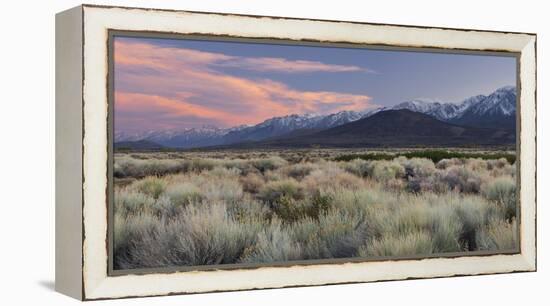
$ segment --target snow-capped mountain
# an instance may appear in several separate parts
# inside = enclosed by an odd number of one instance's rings
[[[415,99],[397,104],[392,107],[383,107],[366,110],[362,112],[352,111],[342,111],[328,115],[306,114],[301,115],[295,114],[279,117],[273,117],[253,126],[238,126],[224,129],[212,126],[175,130],[146,131],[139,133],[131,133],[119,132],[115,133],[115,142],[150,141],[160,145],[170,147],[187,148],[229,144],[268,139],[299,131],[308,132],[324,130],[369,117],[381,111],[407,109],[412,111],[429,115],[441,121],[467,126],[503,129],[515,129],[516,97],[516,89],[513,85],[500,88],[488,96],[479,95],[468,98],[459,103],[447,103],[439,101],[424,99]]]
[[[164,146],[171,147],[176,147],[187,148],[203,146],[214,145],[221,143],[222,138],[229,133],[241,130],[248,126],[243,125],[225,129],[212,126],[204,126],[199,128],[195,128],[162,130],[153,130],[136,133],[120,132],[114,134],[115,142],[123,142],[148,141]]]
[[[453,103],[445,103],[438,101],[433,101],[417,99],[400,103],[390,108],[396,110],[401,109],[405,109],[430,115],[440,120],[457,124],[478,127],[502,128],[511,129],[515,128],[516,96],[516,88],[513,86],[506,86],[499,89],[487,96],[483,95],[479,95],[468,98],[457,104]]]
[[[223,138],[222,144],[227,144],[246,141],[255,141],[280,136],[298,130],[320,130],[329,128],[357,120],[364,116],[362,113],[353,111],[342,111],[337,113],[326,115],[318,115],[310,114],[300,115],[294,114],[281,117],[277,117],[271,118],[259,124],[228,133]]]
[[[510,129],[515,129],[516,121],[516,102],[517,94],[515,86],[506,86],[499,89],[487,96],[472,104],[462,112],[450,120],[452,123],[480,127],[496,127]]]
[[[451,103],[445,103],[438,101],[418,99],[414,99],[414,100],[403,102],[392,107],[392,109],[396,110],[405,109],[430,115],[440,120],[444,121],[454,117],[459,109],[459,105]]]

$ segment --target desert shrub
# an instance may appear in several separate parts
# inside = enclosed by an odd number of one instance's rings
[[[343,164],[342,168],[346,171],[355,175],[359,177],[367,177],[372,170],[370,166],[370,162],[362,159],[354,159],[350,161],[343,163]]]
[[[266,263],[288,261],[303,259],[302,258],[301,246],[293,240],[288,231],[284,228],[280,222],[274,221],[267,227],[258,234],[256,242],[254,245],[247,249],[240,262],[249,263]]]
[[[138,159],[127,156],[115,158],[113,175],[118,178],[129,177],[141,178],[147,176],[157,176],[184,171],[185,167],[185,162],[181,160],[151,159]]]
[[[401,234],[388,235],[374,241],[370,244],[362,247],[359,251],[359,256],[363,257],[374,256],[400,256],[423,255],[428,255],[433,253],[433,243],[429,234],[423,230],[419,232],[413,232]]]
[[[517,246],[515,217],[516,199],[515,167],[506,160],[469,159],[463,156],[448,156],[434,165],[432,158],[417,154],[409,158],[399,152],[377,160],[352,159],[336,162],[331,160],[340,152],[279,152],[273,157],[270,152],[187,152],[119,154],[115,156],[118,180],[136,179],[134,183],[115,184],[115,268],[138,268],[252,262],[264,262],[362,256],[401,256],[462,251],[511,249]]]
[[[473,159],[466,159],[466,161],[465,165],[467,169],[477,172],[487,170],[488,166],[487,161],[480,158],[477,158]]]
[[[174,204],[169,197],[162,195],[155,201],[151,208],[151,213],[161,218],[173,218],[178,212],[180,208],[180,207]]]
[[[372,171],[370,174],[371,177],[377,181],[382,182],[386,182],[392,179],[404,178],[405,173],[405,168],[397,162],[389,161],[375,161],[371,163],[372,167]]]
[[[429,177],[436,172],[436,168],[434,164],[431,160],[424,158],[414,158],[408,159],[402,156],[393,160],[398,163],[404,167],[405,171],[405,175],[412,177],[419,177],[424,178]]]
[[[236,179],[239,175],[240,177],[241,171],[237,168],[232,168],[234,167],[228,168],[223,167],[217,166],[212,169],[204,173],[207,175],[219,178],[229,178]]]
[[[460,239],[463,229],[460,220],[449,205],[440,205],[436,207],[432,207],[429,214],[431,214],[431,226],[430,233],[431,231],[433,249],[434,253],[457,252],[464,250]]]
[[[493,251],[498,250],[512,250],[518,248],[517,233],[517,227],[515,219],[510,222],[498,219],[494,219],[489,222],[489,224],[476,233],[476,242],[479,250],[489,250]]]
[[[204,265],[230,263],[237,262],[247,247],[253,245],[260,230],[260,223],[238,223],[228,213],[224,205],[195,206],[191,205],[180,212],[177,218],[166,220],[156,218],[150,215],[140,215],[124,219],[116,225],[120,244],[117,243],[117,256],[116,266],[124,268],[134,268],[190,265]],[[117,233],[115,233],[115,241],[117,241]]]
[[[333,200],[333,196],[329,194],[323,194],[323,193],[319,191],[314,194],[311,198],[311,206],[310,210],[307,215],[312,218],[314,218],[318,219],[319,216],[325,213],[331,208],[331,204]]]
[[[504,158],[499,158],[501,159],[496,159],[488,160],[487,162],[487,166],[488,170],[499,169],[501,169],[508,165],[509,165],[507,160]]]
[[[254,244],[257,235],[260,230],[260,223],[240,223],[235,221],[228,213],[225,205],[209,205],[207,206],[190,206],[184,210],[180,217],[171,222],[167,226],[167,232],[176,236],[172,256],[175,265],[202,265],[232,263],[237,262],[247,247]],[[187,233],[182,236],[181,233]]]
[[[213,169],[220,164],[218,160],[210,159],[199,158],[195,158],[188,161],[186,170],[188,171],[199,172],[211,170]]]
[[[255,171],[255,167],[254,169],[247,161],[243,159],[238,158],[236,159],[225,159],[221,161],[221,165],[226,168],[231,169],[238,169],[239,173],[246,174],[252,171]]]
[[[280,157],[278,156],[273,156],[269,158],[258,159],[252,160],[251,163],[254,167],[262,173],[263,173],[269,170],[274,170],[281,167],[286,165],[288,162]]]
[[[442,177],[443,181],[447,183],[450,189],[466,193],[479,193],[481,185],[481,179],[474,171],[470,170],[463,166],[452,166],[447,169],[446,174]]]
[[[429,230],[432,226],[432,216],[426,211],[430,211],[430,207],[423,203],[409,203],[411,204],[406,204],[393,213],[394,217],[386,220],[382,224],[383,228],[379,230],[383,236],[393,233],[397,233],[406,234],[423,230]],[[404,197],[400,200],[405,201],[408,197]]]
[[[347,154],[336,157],[335,160],[340,161],[349,161],[357,158],[367,160],[390,160],[401,155],[407,158],[424,158],[431,159],[435,164],[444,159],[459,158],[470,158],[493,159],[505,158],[508,162],[512,164],[515,162],[516,158],[515,154],[503,152],[493,153],[482,153],[462,152],[439,150],[427,150],[423,151],[400,152],[395,154],[377,153],[355,154]]]
[[[263,176],[267,183],[268,182],[274,181],[278,181],[286,179],[285,175],[279,171],[273,171],[269,170],[265,172],[264,171]],[[260,175],[262,175],[261,172]]]
[[[303,201],[297,201],[290,197],[291,196],[283,195],[270,202],[269,202],[271,210],[275,213],[280,220],[285,223],[291,223],[296,221],[305,217],[307,209],[306,207],[308,204]]]
[[[284,198],[289,199],[299,200],[304,198],[304,190],[302,186],[296,180],[292,179],[285,179],[287,180],[276,181],[267,183],[261,190],[258,197],[264,201],[271,204],[279,202]]]
[[[303,178],[309,174],[318,167],[310,163],[298,163],[300,164],[296,164],[288,166],[282,169],[282,171],[285,175],[293,178],[299,180]]]
[[[476,236],[481,227],[485,224],[488,216],[487,211],[488,204],[478,197],[463,197],[458,205],[455,205],[455,211],[462,225],[460,237],[461,243],[465,249],[472,251],[477,249]]]
[[[193,184],[188,182],[180,183],[169,185],[164,193],[170,200],[174,206],[182,207],[192,203],[203,201],[204,197],[201,191],[197,186]]]
[[[155,239],[155,234],[158,228],[163,226],[162,220],[149,214],[143,214],[127,216],[116,214],[114,220],[114,268],[127,269],[147,267],[156,267],[165,265],[167,262],[163,253],[167,250],[165,242]]]
[[[226,178],[215,178],[206,176],[201,179],[199,186],[205,198],[208,202],[220,202],[231,203],[240,201],[244,195],[242,187],[240,183],[236,179]]]
[[[125,189],[121,190],[115,191],[114,198],[114,208],[116,213],[120,213],[121,215],[136,214],[147,209],[153,205],[155,201],[152,197],[146,194],[139,192],[138,192]]]
[[[441,172],[435,172],[434,174],[428,177],[416,177],[408,178],[406,186],[406,190],[413,193],[419,193],[417,194],[428,192],[443,194],[449,192],[450,187],[443,178]]]
[[[504,210],[506,219],[510,220],[516,216],[516,210],[517,206],[516,197],[516,182],[510,177],[500,177],[495,179],[487,184],[483,186],[483,193],[488,200],[494,201],[500,205]]]
[[[321,215],[316,219],[306,217],[286,226],[293,241],[301,247],[301,252],[304,260],[305,259],[339,258],[356,256],[367,235],[366,225],[363,218],[341,210],[334,210],[332,209]]]
[[[326,252],[319,238],[319,233],[320,229],[318,220],[306,217],[294,223],[286,225],[286,229],[287,228],[291,237],[294,242],[301,246],[303,259],[310,259],[323,258],[318,254],[325,254]]]
[[[160,178],[154,177],[147,177],[133,184],[133,186],[135,189],[156,199],[163,193],[166,187],[165,181]]]
[[[271,209],[277,216],[280,219],[285,223],[292,223],[302,219],[307,218],[318,220],[322,214],[326,214],[330,207],[331,200],[331,196],[326,194],[322,194],[319,192],[308,198],[297,200],[287,196],[283,196],[271,204]]]
[[[330,163],[322,166],[321,169],[314,171],[304,178],[302,181],[306,189],[308,194],[314,194],[319,191],[335,192],[342,189],[357,190],[363,188],[365,185],[364,181],[360,178],[343,170],[334,164]]]
[[[319,216],[319,230],[318,237],[327,253],[319,253],[317,258],[340,258],[356,256],[359,249],[365,240],[367,232],[367,227],[363,216],[354,214],[341,210],[332,210],[327,213]]]
[[[265,183],[263,178],[259,175],[254,173],[248,173],[247,175],[240,178],[239,180],[242,185],[244,191],[249,193],[256,194],[258,193]]]
[[[272,217],[272,211],[262,203],[254,200],[247,199],[243,199],[243,200],[232,204],[227,206],[227,211],[236,221],[241,223],[260,222],[267,223]]]
[[[436,165],[435,165],[437,169],[446,169],[450,167],[451,166],[460,166],[465,164],[463,163],[465,163],[463,159],[453,158],[449,158],[451,159],[443,159],[436,163]]]
[[[385,188],[390,191],[400,192],[401,191],[405,189],[407,185],[407,183],[402,179],[392,178],[394,179],[389,179],[389,180],[385,182]]]

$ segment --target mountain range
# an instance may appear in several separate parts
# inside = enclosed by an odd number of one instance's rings
[[[403,147],[426,146],[491,146],[515,143],[515,134],[512,130],[463,126],[441,121],[432,116],[406,109],[390,110],[379,111],[371,116],[348,123],[324,130],[303,132],[299,134],[287,134],[283,136],[265,139],[260,141],[244,142],[222,146],[226,148],[296,148],[319,147]]]
[[[361,112],[353,111],[343,111],[326,115],[305,114],[301,115],[294,114],[281,117],[274,117],[252,126],[238,126],[226,129],[209,126],[179,130],[150,131],[132,134],[120,132],[115,133],[115,148],[125,147],[139,149],[150,149],[155,143],[158,147],[181,148],[190,148],[214,146],[249,146],[253,143],[272,146],[276,143],[297,146],[308,144],[348,146],[342,141],[330,140],[332,136],[341,139],[356,138],[347,140],[350,144],[363,142],[363,145],[379,143],[406,145],[427,143],[445,145],[456,145],[462,143],[479,143],[489,139],[486,144],[510,143],[515,140],[516,110],[516,88],[512,86],[505,86],[488,95],[479,95],[468,98],[459,103],[451,103],[422,99],[416,99],[400,103],[391,107],[382,107]],[[437,134],[437,137],[426,137],[425,133]],[[407,120],[417,123],[412,126]],[[415,139],[420,142],[407,143]],[[357,136],[363,140],[358,142]],[[483,137],[479,141],[475,137]],[[388,137],[394,139],[389,142]]]

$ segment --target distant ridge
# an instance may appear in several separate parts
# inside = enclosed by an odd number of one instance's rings
[[[431,116],[405,109],[381,111],[369,117],[322,131],[300,136],[284,138],[270,139],[262,141],[237,144],[226,147],[243,148],[277,148],[332,147],[375,147],[398,146],[457,146],[470,145],[485,146],[511,144],[515,143],[515,133],[504,129],[477,128],[455,125],[438,120]]]
[[[156,150],[164,148],[163,146],[148,140],[140,140],[136,141],[127,141],[115,142],[113,147],[117,150],[122,150],[126,149],[133,150]]]

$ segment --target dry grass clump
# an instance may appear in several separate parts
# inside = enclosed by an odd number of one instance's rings
[[[517,248],[515,167],[505,159],[491,160],[457,158],[440,160],[436,165],[430,159],[397,157],[391,160],[374,160],[352,159],[334,162],[331,154],[320,153],[310,157],[305,153],[291,151],[275,156],[260,152],[240,153],[226,156],[218,153],[177,153],[162,153],[119,155],[115,156],[117,178],[134,182],[115,185],[114,247],[116,268],[130,269],[135,268],[242,263],[266,263],[284,261],[333,258],[424,255],[437,253],[485,250],[499,251]]]
[[[302,182],[307,190],[308,194],[316,194],[318,191],[333,192],[340,189],[346,189],[357,190],[363,188],[365,184],[365,181],[358,177],[343,170],[335,163],[322,163],[319,169],[312,172],[302,180]]]
[[[513,250],[517,248],[517,225],[514,218],[510,223],[499,219],[496,219],[480,230],[476,236],[476,242],[479,250],[485,250],[495,251],[499,250]]]
[[[412,233],[398,234],[384,236],[380,239],[374,240],[370,246],[365,246],[360,249],[359,255],[363,257],[374,256],[409,256],[413,254],[422,255],[428,255],[433,253],[433,243],[429,233],[425,232],[410,232]]]

